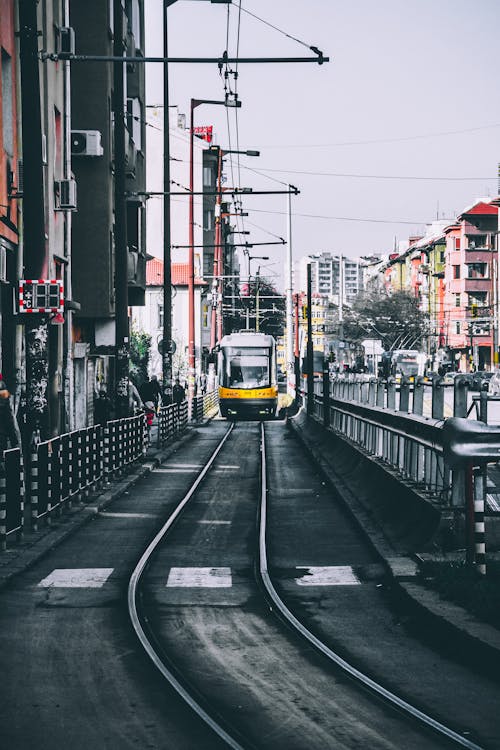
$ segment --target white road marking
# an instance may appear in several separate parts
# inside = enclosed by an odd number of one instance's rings
[[[307,571],[307,574],[296,579],[297,584],[301,586],[326,586],[353,585],[360,584],[359,580],[350,566],[323,566],[319,567],[303,566],[298,566],[296,570]]]
[[[198,523],[203,524],[207,524],[212,525],[210,524],[219,525],[230,525],[231,523],[230,521],[222,520],[199,520]]]
[[[231,568],[225,567],[218,567],[195,568],[189,567],[183,568],[173,567],[170,571],[166,585],[167,587],[218,588],[228,588],[232,586]]]
[[[146,519],[157,518],[156,514],[142,513],[112,512],[100,511],[99,516],[107,518],[133,518]]]
[[[190,467],[170,468],[159,468],[155,469],[155,473],[192,473],[202,467],[198,466],[194,467]]]
[[[51,574],[39,582],[38,586],[45,588],[101,588],[113,572],[113,568],[84,568],[82,569],[54,569]]]

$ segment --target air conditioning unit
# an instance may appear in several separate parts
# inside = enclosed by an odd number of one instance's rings
[[[59,28],[59,44],[58,55],[60,59],[68,59],[70,56],[75,54],[75,33],[73,28],[68,26]]]
[[[103,155],[103,148],[101,144],[101,132],[94,130],[71,130],[71,152],[72,156],[82,156],[97,157]]]
[[[57,184],[59,199],[57,209],[60,210],[76,210],[77,206],[77,189],[76,182],[73,178],[68,180],[60,180]]]

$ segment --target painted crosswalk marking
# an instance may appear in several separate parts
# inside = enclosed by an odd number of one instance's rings
[[[230,525],[231,523],[230,521],[222,520],[206,520],[202,519],[197,522],[201,524],[214,525]]]
[[[231,568],[227,567],[203,567],[199,568],[189,567],[182,568],[178,567],[173,567],[170,571],[166,586],[176,588],[182,587],[205,588],[228,588],[232,586]]]
[[[298,566],[297,571],[305,571],[305,574],[296,579],[297,584],[301,586],[326,586],[355,585],[360,583],[351,566]]]
[[[113,568],[81,568],[79,569],[54,569],[51,574],[39,582],[38,586],[45,588],[101,588],[113,572]]]
[[[157,518],[156,514],[146,513],[124,512],[115,512],[99,511],[99,517],[110,518],[138,519],[146,519]]]

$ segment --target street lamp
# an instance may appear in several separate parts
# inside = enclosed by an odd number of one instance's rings
[[[190,175],[189,188],[190,192],[189,201],[189,247],[188,280],[188,306],[189,310],[188,321],[188,401],[190,411],[195,389],[195,308],[194,281],[194,130],[193,121],[195,108],[203,104],[211,104],[229,107],[241,107],[241,101],[226,94],[225,100],[190,99]]]
[[[216,216],[212,292],[211,336],[210,347],[212,351],[215,347],[216,341],[220,341],[223,335],[223,264],[223,248],[221,228],[222,216],[221,217],[222,189],[221,181],[222,175],[222,159],[229,154],[240,154],[248,156],[260,156],[260,152],[256,150],[232,150],[222,149],[217,146],[211,146],[210,151],[216,151],[218,160],[217,177]],[[226,231],[226,235],[233,233],[249,235],[250,231],[244,231],[230,230]]]

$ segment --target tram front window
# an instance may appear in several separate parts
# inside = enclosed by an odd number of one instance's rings
[[[228,387],[249,389],[269,386],[270,381],[269,366],[269,359],[266,351],[257,350],[257,353],[243,353],[233,354],[230,352],[226,353],[224,372],[224,385]]]

